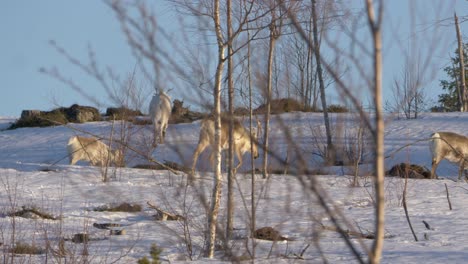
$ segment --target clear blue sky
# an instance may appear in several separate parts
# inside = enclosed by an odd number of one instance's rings
[[[67,107],[73,103],[91,104],[67,86],[54,79],[39,72],[40,67],[58,67],[65,76],[86,87],[90,93],[99,97],[105,95],[100,86],[69,63],[50,46],[49,41],[54,40],[74,56],[87,61],[87,48],[90,44],[97,55],[97,60],[104,66],[110,66],[121,74],[132,71],[135,63],[113,11],[100,1],[94,0],[81,0],[77,1],[65,0],[13,0],[0,3],[0,90],[0,116],[19,116],[22,109],[32,109],[49,110],[55,107],[54,103]],[[386,43],[393,47],[386,56],[385,75],[391,76],[402,67],[402,59],[397,57],[398,50],[395,44],[389,44],[392,38],[408,39],[409,20],[407,15],[408,1],[402,0],[384,1],[388,4],[387,15],[392,18],[392,24],[396,32],[386,36]],[[416,12],[429,23],[436,19],[451,18],[456,7],[460,16],[468,14],[468,0],[412,0],[420,9]],[[443,28],[437,34],[444,51],[437,53],[432,63],[439,66],[439,70],[434,77],[435,81],[428,85],[428,91],[434,99],[438,93],[438,79],[444,77],[442,69],[448,62],[447,56],[453,53],[455,46],[455,33],[452,26]],[[161,22],[169,27],[174,24],[175,17],[166,5],[159,6],[162,0],[153,2]],[[421,36],[435,30],[427,24],[417,26]],[[462,25],[462,33],[467,41],[468,31],[468,21]]]

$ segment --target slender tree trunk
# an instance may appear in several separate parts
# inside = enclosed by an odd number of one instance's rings
[[[310,46],[307,46],[306,67],[306,95],[304,101],[304,107],[310,107],[312,94],[313,94],[312,89],[312,80],[313,76],[312,71],[313,66],[312,63],[312,56],[313,52]],[[310,43],[312,39],[312,35],[309,30],[308,36]],[[309,22],[310,26],[308,27],[312,27],[312,21],[310,20]]]
[[[207,244],[205,248],[205,257],[209,258],[213,258],[216,238],[216,229],[221,197],[221,182],[222,178],[221,169],[221,147],[220,143],[221,129],[221,109],[220,105],[221,99],[221,88],[222,76],[224,65],[224,55],[225,51],[221,28],[219,8],[219,0],[214,0],[214,22],[217,40],[218,50],[218,62],[215,79],[214,88],[214,106],[215,128],[215,146],[213,150],[214,154],[214,162],[215,180],[212,192],[212,195],[210,211],[208,222],[208,235]]]
[[[313,97],[311,98],[312,102],[310,104],[312,109],[315,111],[317,108],[318,95],[317,88],[317,79],[318,79],[317,75],[317,70],[315,70],[312,79],[312,84],[311,82],[312,88],[312,95]]]
[[[419,98],[420,96],[418,92],[416,90],[415,95],[415,102],[414,107],[415,105],[414,114],[414,118],[416,119],[418,118],[419,106]]]
[[[264,131],[263,154],[263,178],[268,178],[268,169],[267,171],[268,163],[268,158],[269,136],[269,126],[271,106],[272,77],[273,71],[272,69],[273,65],[273,61],[275,44],[277,36],[276,35],[276,28],[275,24],[276,22],[274,10],[272,10],[272,20],[270,26],[269,49],[268,59],[267,80],[266,102],[265,119]]]
[[[255,233],[256,227],[256,211],[255,186],[256,188],[255,181],[255,170],[254,159],[252,155],[250,160],[251,162],[251,212],[250,227],[251,237]],[[250,63],[251,57],[251,47],[249,42],[247,46],[247,65],[248,69],[247,72],[248,76],[249,102],[249,119],[250,131],[252,131],[253,125],[253,113],[252,90],[252,86],[251,67]],[[255,253],[256,243],[254,239],[252,241],[252,249],[251,251],[252,259],[255,259]],[[248,39],[250,39],[250,32],[251,31],[247,30]],[[253,153],[253,146],[251,143],[251,153]]]
[[[227,209],[226,238],[228,240],[231,238],[233,227],[234,206],[233,191],[234,177],[235,177],[233,169],[233,156],[234,150],[233,146],[234,106],[234,88],[232,74],[233,76],[233,61],[232,57],[233,53],[233,41],[231,13],[231,1],[227,0],[227,33],[228,43],[227,47],[228,51],[227,69],[228,79],[228,97],[229,119],[228,154],[228,186]]]
[[[462,108],[459,110],[464,112],[468,111],[468,93],[466,89],[465,68],[464,58],[463,47],[463,43],[460,31],[458,20],[456,13],[454,13],[455,24],[457,37],[459,59],[460,77],[459,75],[460,81],[460,87],[462,98]]]
[[[461,111],[463,104],[463,99],[461,90],[461,86],[458,78],[455,77],[455,85],[457,97],[457,101],[458,105],[457,106],[459,111]],[[456,68],[454,64],[452,62],[452,69],[455,73],[456,69]]]
[[[317,68],[321,98],[324,118],[327,140],[327,149],[326,156],[327,154],[326,160],[327,164],[334,165],[336,160],[336,156],[335,149],[332,142],[332,138],[329,119],[327,107],[325,90],[323,78],[323,72],[321,67],[320,54],[320,49],[318,37],[318,30],[316,10],[316,0],[312,0],[312,10],[313,32],[314,44],[315,48],[314,51],[316,59]]]
[[[382,49],[382,42],[381,27],[383,8],[382,0],[378,2],[378,15],[377,19],[374,10],[373,0],[367,0],[367,7],[368,21],[373,39],[374,85],[375,126],[374,136],[375,146],[375,159],[374,170],[376,174],[374,183],[376,196],[375,214],[375,239],[372,246],[371,256],[369,256],[369,261],[373,264],[380,263],[382,253],[384,234],[384,125],[382,113]]]

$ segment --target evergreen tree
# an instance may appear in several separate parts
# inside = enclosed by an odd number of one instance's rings
[[[457,85],[459,85],[459,78],[460,74],[458,50],[455,50],[455,56],[451,58],[451,64],[443,69],[448,76],[448,80],[441,80],[440,82],[441,88],[446,92],[439,95],[438,101],[441,107],[443,107],[447,111],[451,112],[455,111],[459,111],[460,108],[459,103],[459,99],[458,101],[459,95],[457,89]],[[464,57],[467,58],[468,50],[468,42],[464,46]],[[468,68],[468,65],[465,58],[465,67]]]

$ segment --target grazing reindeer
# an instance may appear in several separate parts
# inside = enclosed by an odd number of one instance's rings
[[[234,152],[236,155],[239,162],[233,171],[236,171],[242,164],[242,157],[244,153],[252,151],[252,155],[255,159],[259,157],[257,143],[256,143],[260,129],[260,124],[257,120],[257,130],[249,132],[240,122],[239,120],[234,119],[233,134],[233,142]],[[202,120],[198,144],[193,155],[192,174],[194,173],[199,155],[209,146],[213,149],[215,145],[214,136],[215,134],[214,121],[209,119]],[[220,137],[221,150],[229,149],[229,119],[223,117],[221,120],[221,139]],[[213,163],[214,157],[214,151],[211,151],[210,158],[211,163]]]
[[[97,139],[92,137],[73,136],[69,139],[67,147],[69,157],[70,165],[74,165],[80,160],[89,161],[91,165],[96,166],[106,166],[112,164],[116,166],[124,166],[122,150],[111,150],[110,147],[105,144]]]
[[[153,146],[156,147],[158,141],[157,139],[159,136],[159,143],[163,145],[169,118],[171,114],[172,109],[171,104],[171,98],[161,89],[158,94],[153,95],[152,99],[149,106],[149,112],[153,126]]]
[[[432,155],[432,163],[431,178],[435,178],[437,177],[435,173],[438,166],[441,160],[446,159],[451,162],[459,164],[459,175],[458,180],[460,180],[462,176],[462,172],[468,167],[468,137],[451,132],[437,132],[431,135],[430,147]]]

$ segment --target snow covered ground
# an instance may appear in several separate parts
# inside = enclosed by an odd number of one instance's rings
[[[14,119],[0,117],[0,211],[0,247],[6,263],[67,263],[135,263],[144,256],[149,256],[149,248],[153,243],[162,249],[161,259],[176,263],[214,263],[229,261],[219,249],[214,260],[202,259],[203,232],[207,217],[201,197],[210,197],[213,175],[208,172],[207,152],[200,156],[197,184],[185,187],[186,174],[130,168],[146,161],[132,150],[127,150],[127,168],[109,169],[110,181],[104,183],[100,169],[83,162],[69,167],[65,144],[70,136],[86,132],[107,137],[111,134],[112,126],[108,121],[43,128],[24,128],[13,130],[4,130]],[[283,159],[289,158],[292,169],[297,157],[282,128],[287,126],[300,153],[313,171],[329,171],[328,175],[296,177],[292,175],[274,174],[267,181],[256,174],[256,227],[272,226],[289,241],[273,242],[249,238],[249,219],[251,200],[251,175],[239,173],[235,187],[235,204],[234,239],[228,244],[235,255],[247,260],[253,242],[257,244],[255,254],[257,263],[322,263],[324,258],[330,263],[354,263],[356,259],[338,233],[320,227],[333,226],[309,188],[315,178],[327,195],[327,202],[343,214],[354,229],[364,233],[372,233],[374,216],[373,189],[369,177],[369,165],[361,165],[361,187],[349,187],[352,181],[351,170],[341,167],[323,168],[314,154],[314,130],[323,128],[322,115],[314,113],[288,113],[271,122],[271,148]],[[467,222],[468,208],[465,204],[468,188],[465,182],[456,182],[458,167],[443,160],[438,169],[439,180],[408,180],[407,201],[410,218],[419,241],[416,242],[409,228],[401,202],[404,180],[395,178],[386,178],[385,188],[386,196],[386,235],[382,263],[468,263],[468,227]],[[435,131],[450,131],[468,135],[468,115],[464,113],[430,113],[416,120],[405,120],[387,116],[385,134],[386,162],[387,170],[396,163],[407,162],[430,168],[431,159],[427,141],[418,141],[427,138]],[[189,124],[169,125],[165,144],[158,146],[154,151],[148,146],[152,135],[149,126],[131,126],[126,131],[131,147],[142,153],[149,153],[160,162],[171,161],[190,166],[192,154],[198,140],[199,121]],[[22,209],[34,207],[55,216],[62,216],[61,220],[46,220],[7,216],[12,212]],[[49,245],[49,253],[38,255],[11,255],[8,250],[19,242],[33,244],[45,249]],[[188,227],[181,221],[156,221],[153,216],[157,212],[148,206],[147,201],[163,209],[186,217]],[[142,205],[143,210],[137,213],[96,211],[100,207],[124,202]],[[93,223],[114,223],[127,232],[122,235],[110,235],[109,230],[94,228]],[[352,115],[333,114],[333,119],[345,124],[347,132],[357,128]],[[373,240],[351,237],[351,242],[364,257],[366,247],[370,248]],[[224,186],[219,222],[224,224],[226,215],[226,183]],[[70,240],[78,233],[87,233],[91,239],[88,243],[75,243]],[[51,253],[58,249],[63,240],[66,256],[60,257]],[[284,170],[279,162],[271,159],[271,169]],[[445,184],[447,185],[453,209],[449,209]],[[243,172],[248,169],[247,154],[244,160]],[[118,132],[122,123],[116,123],[113,129]],[[410,145],[398,152],[399,147]],[[426,228],[423,221],[429,224],[430,229]]]

